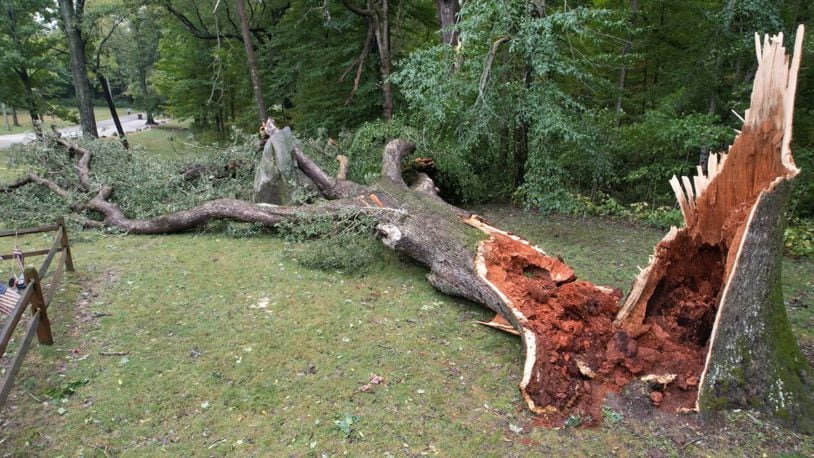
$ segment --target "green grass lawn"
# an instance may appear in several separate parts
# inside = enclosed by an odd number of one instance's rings
[[[29,132],[33,132],[33,128],[30,115],[27,110],[21,109],[17,109],[17,115],[20,126],[14,126],[12,122],[11,111],[9,107],[8,114],[9,129],[7,129],[5,123],[0,119],[0,135],[13,134]],[[63,119],[49,115],[45,115],[44,124],[45,128],[50,131],[50,126],[55,124],[58,128],[75,125],[79,122]],[[112,117],[107,106],[96,106],[94,109],[94,114],[97,121],[113,118]],[[126,108],[117,108],[119,116],[126,116]],[[76,107],[67,107],[75,113],[76,113]]]
[[[166,159],[193,152],[198,147],[193,135],[187,126],[188,123],[171,120],[170,121],[140,132],[135,132],[127,134],[127,138],[130,145],[136,147],[140,147],[149,154],[154,156],[158,159]]]
[[[96,233],[73,234],[77,273],[68,276],[64,289],[51,308],[56,345],[31,349],[10,401],[0,416],[0,445],[11,455],[124,455],[133,456],[288,455],[292,456],[377,455],[501,456],[526,454],[584,456],[775,455],[781,452],[810,455],[814,450],[811,438],[802,438],[744,411],[727,416],[726,422],[705,426],[688,417],[633,419],[610,410],[602,428],[535,429],[517,391],[522,365],[521,345],[516,338],[473,324],[492,315],[485,308],[435,292],[423,278],[427,271],[382,249],[378,260],[363,273],[322,272],[304,269],[289,257],[286,242],[269,235],[233,239],[214,229],[203,233],[166,236],[113,236]],[[503,207],[478,208],[489,220],[528,237],[553,254],[561,254],[583,278],[614,285],[628,285],[661,234],[653,230],[601,219],[546,218]],[[785,293],[810,305],[812,264],[787,261]],[[790,309],[799,333],[810,335],[810,318],[796,319],[797,308]],[[375,374],[385,380],[367,392],[359,391]],[[47,245],[47,238],[26,237],[25,246]]]
[[[814,440],[798,436],[753,413],[737,412],[710,419],[658,414],[636,419],[611,403],[601,428],[537,429],[517,390],[522,368],[522,348],[517,338],[473,324],[493,316],[486,308],[438,293],[425,281],[426,270],[380,247],[375,261],[362,272],[328,272],[306,269],[291,258],[309,245],[292,246],[271,234],[235,238],[217,224],[201,232],[167,236],[128,236],[89,232],[71,234],[77,272],[66,276],[64,287],[50,308],[55,346],[32,346],[6,408],[0,414],[0,455],[144,456],[279,455],[301,456],[370,455],[508,456],[525,455],[607,456],[810,455],[814,452]],[[494,224],[524,236],[573,266],[580,278],[627,289],[663,232],[608,219],[541,216],[504,205],[473,208]],[[784,265],[784,292],[794,329],[807,352],[814,347],[814,261],[787,259]],[[184,126],[170,124],[129,136],[140,151],[163,159],[193,153],[197,147]],[[24,249],[48,247],[51,235],[32,235],[16,240]],[[9,252],[16,241],[0,238],[0,252]],[[0,279],[9,275],[10,264],[0,262]],[[16,346],[14,342],[0,364],[1,373]],[[374,375],[384,380],[362,391]]]

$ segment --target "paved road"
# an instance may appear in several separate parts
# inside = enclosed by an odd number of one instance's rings
[[[0,135],[0,149],[7,148],[13,144],[30,142],[35,138],[33,131],[24,133],[4,135]],[[146,129],[145,120],[139,120],[136,114],[120,116],[120,121],[125,132],[133,132]],[[100,137],[112,136],[116,131],[115,126],[112,119],[97,121],[97,127]],[[81,135],[81,127],[77,125],[57,129],[66,137],[77,137]]]

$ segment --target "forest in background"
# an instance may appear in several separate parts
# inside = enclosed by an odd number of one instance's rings
[[[327,164],[338,150],[351,157],[351,178],[363,182],[376,176],[383,144],[398,136],[416,141],[420,155],[434,158],[433,178],[446,199],[463,204],[510,200],[537,209],[564,213],[633,214],[661,226],[678,221],[668,180],[673,174],[690,174],[710,153],[725,150],[740,126],[755,71],[754,34],[784,32],[788,43],[797,24],[810,22],[812,5],[804,0],[639,1],[451,0],[237,0],[142,0],[134,3],[115,0],[79,0],[75,14],[95,99],[101,100],[107,85],[117,105],[189,120],[195,130],[227,138],[234,128],[255,133],[265,110],[281,124],[290,125],[312,154]],[[65,114],[65,100],[75,97],[63,15],[52,0],[2,0],[0,23],[0,101],[35,118],[43,114]],[[814,69],[814,39],[806,39],[795,114],[794,155],[802,171],[790,209],[794,227],[802,227],[810,250],[814,197]],[[246,39],[252,43],[255,59],[247,59]],[[241,30],[241,6],[248,30]],[[257,61],[254,86],[251,60]]]

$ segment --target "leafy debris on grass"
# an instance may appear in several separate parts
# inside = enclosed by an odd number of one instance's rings
[[[377,385],[381,384],[384,380],[384,378],[380,376],[373,374],[375,375],[372,375],[368,383],[360,387],[359,390],[363,392],[369,392],[373,389],[373,385]]]
[[[350,437],[352,433],[353,424],[358,422],[359,418],[349,413],[345,413],[340,419],[334,421],[336,428],[341,431],[346,439]]]

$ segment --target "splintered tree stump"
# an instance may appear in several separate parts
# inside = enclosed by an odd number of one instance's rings
[[[795,342],[783,303],[780,283],[785,209],[797,170],[790,149],[794,95],[801,54],[803,27],[799,28],[791,65],[782,45],[782,35],[756,43],[759,67],[744,125],[727,155],[711,155],[706,175],[699,166],[696,177],[670,180],[684,216],[684,228],[672,228],[657,246],[649,265],[641,272],[619,310],[619,292],[575,280],[571,269],[523,241],[490,228],[491,237],[479,247],[477,260],[482,277],[499,292],[523,326],[522,335],[526,350],[526,366],[520,387],[529,408],[556,424],[572,413],[599,418],[605,393],[618,391],[636,377],[651,385],[650,397],[654,406],[680,412],[740,407],[763,410],[806,432],[814,432],[814,373]],[[487,325],[504,330],[506,325],[497,319]]]
[[[261,159],[257,167],[253,189],[255,202],[260,203],[283,205],[295,205],[305,200],[307,196],[317,193],[317,189],[309,177],[298,168],[294,156],[294,147],[295,139],[289,127],[278,129],[270,117],[263,126],[265,142]]]
[[[672,229],[656,247],[650,263],[638,276],[624,301],[620,290],[578,280],[571,267],[519,237],[493,227],[479,217],[443,201],[429,176],[419,171],[408,185],[401,164],[416,146],[398,138],[388,143],[383,152],[381,178],[369,187],[347,180],[347,163],[341,158],[341,173],[332,178],[299,149],[288,130],[278,131],[270,121],[264,126],[269,138],[265,156],[283,191],[276,199],[313,186],[324,199],[315,204],[290,207],[219,198],[186,210],[147,219],[129,219],[115,202],[112,186],[96,182],[90,168],[93,151],[58,139],[57,144],[79,155],[76,178],[69,189],[36,173],[0,189],[4,193],[31,184],[43,186],[70,203],[77,214],[97,213],[102,220],[83,219],[87,227],[115,227],[135,235],[185,231],[222,218],[273,226],[321,217],[346,217],[349,211],[375,218],[378,236],[385,245],[428,267],[427,279],[436,289],[489,307],[498,317],[487,325],[519,335],[526,355],[519,388],[526,405],[549,425],[559,425],[571,415],[580,416],[584,425],[601,422],[604,397],[635,381],[647,385],[646,401],[665,411],[705,411],[738,406],[764,410],[807,432],[814,432],[814,403],[811,390],[814,374],[797,347],[783,306],[780,279],[784,211],[797,170],[790,149],[793,104],[803,36],[802,25],[798,32],[793,61],[789,64],[780,36],[757,44],[759,66],[743,128],[727,155],[712,155],[706,172],[700,169],[695,177],[671,180],[684,216],[685,227]],[[80,197],[98,186],[98,194],[86,202]]]
[[[617,320],[619,326],[631,333],[658,326],[672,336],[690,339],[702,353],[698,394],[692,407],[699,411],[733,407],[758,408],[808,431],[814,431],[814,402],[812,395],[814,373],[797,346],[786,315],[780,284],[785,209],[790,195],[793,180],[799,173],[790,150],[794,97],[802,49],[803,27],[799,27],[791,64],[785,52],[782,35],[756,42],[759,65],[743,127],[726,156],[711,155],[707,175],[700,169],[692,182],[686,177],[671,180],[684,216],[685,227],[671,232],[658,244],[652,262],[640,275]]]

